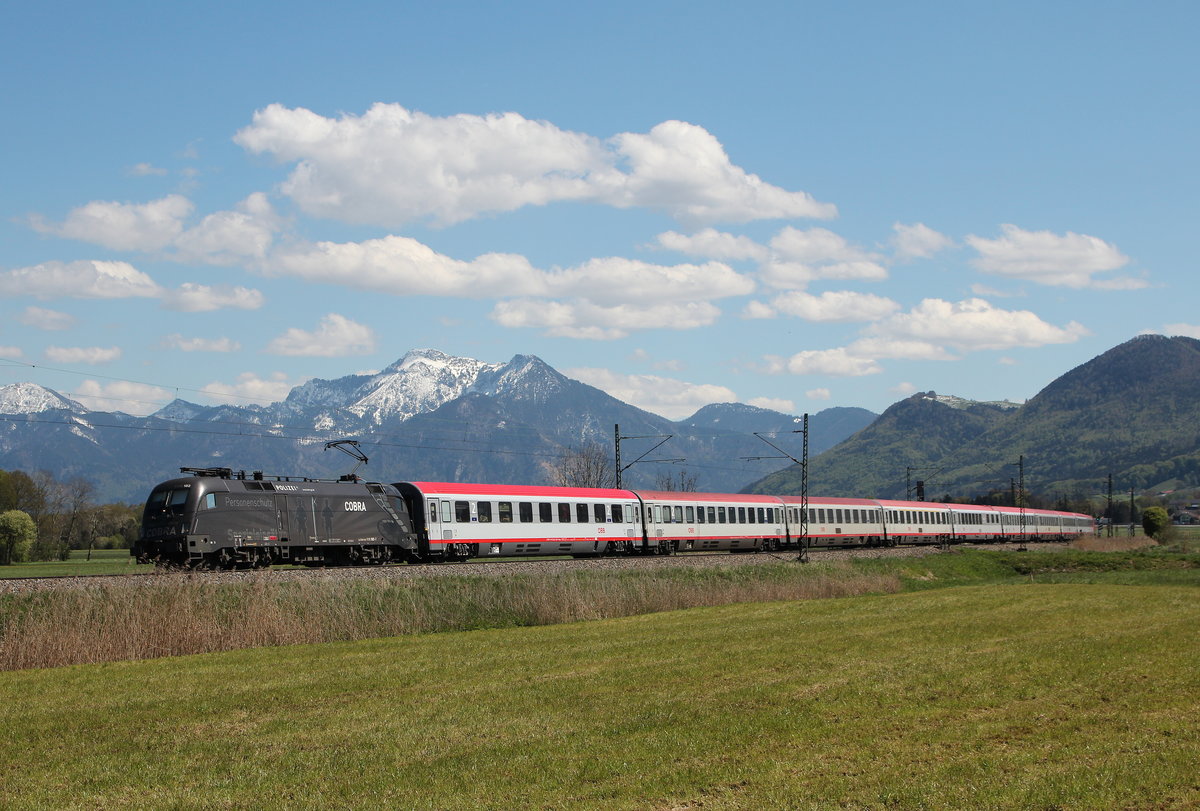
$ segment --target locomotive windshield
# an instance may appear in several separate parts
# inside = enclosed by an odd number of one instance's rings
[[[161,488],[152,492],[145,506],[144,519],[151,520],[168,516],[177,516],[185,514],[192,488],[188,487]]]

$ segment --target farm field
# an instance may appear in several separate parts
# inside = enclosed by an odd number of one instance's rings
[[[286,647],[0,674],[0,785],[8,808],[628,808],[1182,808],[1200,805],[1200,704],[1200,603],[1194,586],[1039,584],[974,586],[828,600],[731,605],[587,622]]]

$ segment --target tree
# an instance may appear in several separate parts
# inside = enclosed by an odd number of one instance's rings
[[[1145,509],[1142,514],[1142,524],[1146,535],[1159,540],[1170,526],[1170,519],[1166,510],[1160,506],[1152,506]]]
[[[668,472],[659,473],[654,484],[656,490],[678,492],[696,492],[697,476],[689,474],[686,470],[680,470],[675,474]]]
[[[579,449],[570,449],[555,462],[549,463],[551,479],[556,486],[574,487],[612,488],[615,483],[613,463],[604,447],[594,442],[586,445]]]
[[[0,514],[0,565],[8,565],[25,559],[36,538],[37,532],[33,519],[25,512],[18,510],[8,510]]]

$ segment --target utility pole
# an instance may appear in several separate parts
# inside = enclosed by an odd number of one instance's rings
[[[1113,483],[1112,474],[1110,473],[1107,478],[1107,501],[1106,516],[1107,520],[1106,537],[1112,538],[1114,531],[1113,524],[1114,515],[1113,498]]]
[[[801,500],[799,522],[799,543],[800,551],[797,561],[802,562],[809,562],[809,532],[808,511],[809,507],[808,484],[808,475],[807,471],[809,446],[809,415],[805,413],[802,420],[802,430],[790,432],[803,434],[802,449],[802,457],[798,459],[767,439],[759,432],[753,432],[755,436],[784,455],[775,457],[741,457],[747,461],[786,458],[801,467]]]
[[[1134,488],[1130,488],[1130,515],[1129,536],[1132,537],[1135,533],[1135,492]]]
[[[651,453],[671,439],[674,435],[658,435],[624,436],[620,434],[619,424],[614,424],[615,461],[615,489],[622,489],[622,475],[625,470],[642,461]],[[660,441],[628,465],[621,466],[621,442],[625,440],[651,438],[662,439]],[[663,462],[685,462],[685,458],[677,458],[673,459],[655,459],[646,461]]]
[[[1018,464],[1020,481],[1018,490],[1020,514],[1020,529],[1022,541],[1018,551],[1026,551],[1025,541],[1026,523],[1024,474],[1023,455],[1020,455]]]

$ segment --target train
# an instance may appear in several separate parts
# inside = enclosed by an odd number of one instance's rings
[[[1092,516],[1052,510],[915,501],[688,492],[441,482],[366,482],[351,473],[336,480],[267,475],[223,468],[183,468],[180,476],[154,486],[146,501],[140,535],[130,552],[139,562],[191,568],[242,569],[284,564],[332,566],[461,561],[536,556],[670,555],[679,552],[768,552],[791,548],[1061,540],[1096,532]]]

